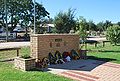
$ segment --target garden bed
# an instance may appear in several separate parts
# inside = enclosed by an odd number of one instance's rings
[[[14,64],[15,62],[15,67],[22,70],[27,71],[35,68],[35,59],[33,58],[28,58],[26,59],[18,57],[16,59],[15,57]]]

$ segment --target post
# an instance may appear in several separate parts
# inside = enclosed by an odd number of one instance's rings
[[[35,16],[36,13],[35,8],[35,0],[34,1],[34,35],[36,32],[36,26],[35,28],[36,24],[35,26],[36,17],[35,19],[36,14]]]
[[[105,45],[105,41],[103,41],[103,48]]]
[[[19,49],[17,49],[17,58],[19,55]]]
[[[95,47],[97,47],[97,42],[95,42]]]
[[[6,0],[4,1],[5,7],[5,16],[6,28],[6,41],[8,41],[8,30],[7,17],[7,4]]]

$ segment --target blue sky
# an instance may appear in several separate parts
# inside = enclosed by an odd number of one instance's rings
[[[113,22],[117,22],[120,21],[120,0],[35,0],[40,3],[42,2],[43,5],[50,14],[50,17],[54,18],[54,15],[55,17],[58,12],[59,14],[59,11],[66,11],[70,8],[76,9],[76,17],[82,16],[88,20],[92,20],[97,23],[98,22],[102,21],[109,20]]]

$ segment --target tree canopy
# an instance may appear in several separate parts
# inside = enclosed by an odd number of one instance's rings
[[[75,18],[75,10],[73,9],[68,9],[68,11],[66,12],[60,12],[55,16],[54,23],[58,33],[69,33],[71,29],[75,29],[76,27],[76,22],[74,18]]]
[[[7,0],[7,17],[8,25],[10,25],[9,28],[10,31],[14,31],[13,30],[16,26],[18,24],[22,26],[23,27],[28,27],[33,23],[34,19],[33,16],[34,18],[34,7],[33,0]],[[41,21],[47,16],[49,16],[49,14],[43,6],[43,5],[40,4],[36,2],[35,6],[36,8],[36,21],[42,22]],[[0,25],[4,27],[5,27],[5,7],[4,7],[5,5],[4,0],[0,0]]]
[[[107,34],[106,35],[107,39],[111,41],[111,43],[112,43],[116,45],[118,43],[120,43],[120,26],[118,25],[114,25],[107,28]]]
[[[81,17],[80,16],[79,23],[79,28],[78,33],[80,36],[81,40],[85,41],[87,37],[87,30],[89,27],[89,26],[85,18]]]

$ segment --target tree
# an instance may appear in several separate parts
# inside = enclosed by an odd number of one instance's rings
[[[89,26],[85,18],[81,17],[80,16],[79,25],[79,32],[80,38],[84,41],[85,41],[88,35],[87,32],[87,28],[88,30]]]
[[[41,23],[44,23],[46,15],[48,18],[49,14],[43,6],[43,5],[40,4],[36,2],[35,6],[36,8],[35,7],[36,11],[35,9],[36,13],[35,15],[36,17],[36,33],[41,33],[40,29],[41,30],[40,24],[41,26]],[[21,19],[22,17],[21,21],[22,20],[21,24],[24,25],[25,29],[27,30],[29,26],[30,28],[30,23],[33,23],[34,22],[33,18],[34,20],[33,16],[34,18],[34,12],[33,14],[34,11],[33,6],[33,2],[29,2],[31,3],[26,3],[29,5],[26,5],[25,11],[27,11],[23,14],[25,15],[22,15]],[[32,29],[33,29],[33,28],[31,25]]]
[[[95,25],[93,21],[90,21],[88,22],[89,28],[88,30],[97,31],[97,26]]]
[[[58,33],[69,33],[71,29],[74,29],[75,31],[76,25],[76,20],[74,19],[75,15],[74,16],[75,10],[73,9],[68,9],[68,11],[66,12],[60,12],[56,15],[54,19],[54,23]]]
[[[120,26],[120,22],[116,22],[118,23],[116,24]]]
[[[5,7],[4,0],[0,0],[0,27],[5,27]]]
[[[108,27],[112,26],[113,24],[112,25],[111,21],[107,20],[106,21],[104,24],[104,31],[106,31]]]
[[[34,15],[34,7],[33,0],[7,0],[7,7],[8,17],[7,17],[9,22],[8,23],[9,26],[10,24],[9,31],[13,31],[13,29],[17,26],[15,25],[19,24],[27,29],[26,27],[31,27],[29,26],[32,22],[33,24],[34,18],[33,19]],[[43,19],[45,19],[43,18],[49,15],[49,14],[43,6],[43,5],[40,4],[36,2],[35,7],[36,5],[36,21],[42,22],[40,21]],[[0,4],[1,4],[0,7],[0,12],[1,10],[0,15],[0,22],[4,27],[5,21],[5,13],[4,4],[4,0],[0,0],[1,1]],[[37,29],[38,31],[38,26]]]
[[[104,31],[104,23],[103,22],[99,22],[96,26],[97,26],[97,28],[100,32]]]
[[[84,17],[80,16],[77,20],[78,29],[77,27],[78,31],[82,26],[83,28],[81,29],[89,30],[89,25],[87,21]]]
[[[54,20],[51,18],[48,18],[44,19],[43,25],[44,24],[54,24]]]
[[[116,44],[120,42],[120,26],[116,25],[114,25],[107,28],[107,34],[106,35],[107,39],[111,41],[111,43],[115,44],[113,45],[118,45]]]
[[[88,35],[87,33],[87,29],[89,29],[89,26],[85,18],[81,17],[79,19],[79,26],[78,24],[79,28],[78,31],[76,33],[80,36],[81,42],[83,45],[81,45],[81,48],[85,46],[85,50],[87,46],[86,47],[85,42],[87,39],[86,39]]]

